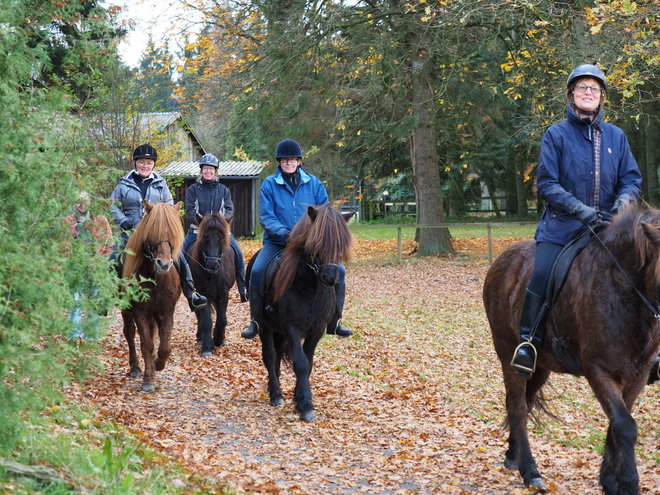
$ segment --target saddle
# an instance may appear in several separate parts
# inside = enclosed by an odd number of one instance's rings
[[[546,293],[545,303],[540,316],[537,320],[537,324],[545,319],[545,317],[557,299],[565,283],[571,267],[575,259],[580,253],[593,239],[594,235],[591,229],[585,229],[567,244],[562,250],[558,256],[553,266]],[[558,329],[555,329],[556,336],[552,339],[551,346],[557,360],[572,374],[579,376],[583,375],[580,361],[570,353],[568,343],[568,339],[560,335]]]
[[[284,248],[275,254],[269,261],[264,270],[259,281],[259,293],[264,303],[264,309],[272,319],[276,319],[277,315],[277,310],[273,302],[268,299],[267,295],[274,281],[275,275],[279,266],[279,262],[284,252]]]

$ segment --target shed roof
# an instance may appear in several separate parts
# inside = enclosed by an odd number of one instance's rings
[[[217,174],[221,177],[258,177],[267,163],[258,161],[220,161]],[[200,168],[199,161],[172,161],[165,168],[159,171],[162,176],[169,177],[175,176],[182,177],[195,177],[199,175]]]

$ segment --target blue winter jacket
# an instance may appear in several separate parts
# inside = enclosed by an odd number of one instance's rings
[[[143,205],[141,192],[134,180],[132,176],[135,172],[131,171],[120,179],[111,196],[113,203],[111,211],[118,225],[125,230],[134,229],[138,224],[145,213]],[[147,189],[146,198],[150,203],[154,203],[165,202],[171,205],[174,204],[172,195],[167,184],[166,180],[153,171],[153,180]]]
[[[271,242],[284,245],[287,241],[292,228],[306,212],[308,206],[319,206],[329,202],[326,189],[319,179],[307,173],[302,167],[298,168],[300,175],[300,182],[295,192],[284,180],[279,165],[275,174],[268,177],[264,180],[260,188],[260,222],[265,230],[263,242]]]
[[[617,197],[625,193],[635,200],[640,197],[642,177],[623,131],[616,126],[600,120],[600,114],[591,122],[578,116],[569,105],[567,112],[567,119],[550,127],[543,136],[538,160],[537,183],[538,193],[546,201],[546,207],[535,235],[536,242],[549,242],[566,245],[578,231],[586,227],[570,213],[580,201],[598,211],[610,213]],[[593,136],[597,129],[601,129],[600,170],[595,170]]]

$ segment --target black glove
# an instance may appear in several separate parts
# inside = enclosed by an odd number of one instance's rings
[[[623,194],[619,196],[618,196],[611,210],[613,213],[617,213],[621,211],[621,210],[632,202],[632,198],[627,194]]]
[[[120,225],[121,229],[125,231],[131,230],[133,227],[132,223],[130,219],[126,219],[122,221]]]
[[[570,213],[573,215],[585,225],[595,225],[598,221],[599,218],[598,213],[595,209],[580,202]]]

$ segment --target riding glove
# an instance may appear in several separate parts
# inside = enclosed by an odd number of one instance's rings
[[[585,225],[595,225],[598,221],[598,212],[592,207],[588,206],[581,202],[579,202],[576,206],[570,213],[573,215]]]
[[[628,194],[623,194],[619,196],[618,196],[612,208],[612,213],[616,213],[620,212],[622,208],[623,208],[631,203],[632,199]]]
[[[130,219],[125,219],[125,220],[121,222],[120,227],[125,231],[131,230],[133,227],[132,223]]]

